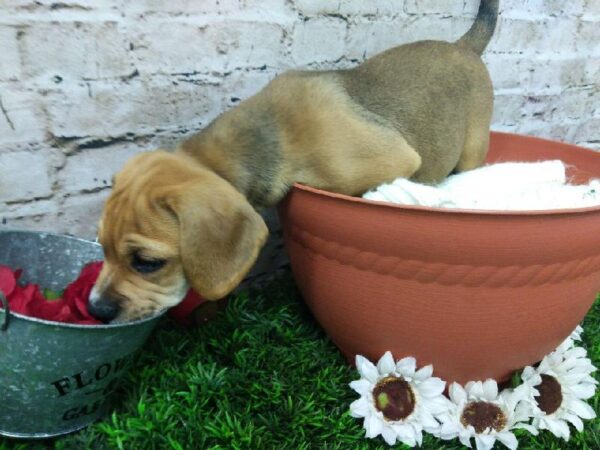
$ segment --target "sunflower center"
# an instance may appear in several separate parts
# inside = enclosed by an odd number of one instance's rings
[[[471,424],[477,433],[483,433],[486,429],[491,428],[497,431],[501,431],[505,426],[507,422],[507,419],[503,411],[496,405],[486,402],[479,401],[475,402],[471,402],[466,405],[461,416],[461,422],[465,427]]]
[[[545,414],[552,414],[560,407],[563,399],[561,385],[554,377],[546,374],[541,375],[542,380],[541,384],[536,387],[539,392],[539,395],[535,397],[539,407]]]
[[[414,393],[409,383],[405,379],[394,377],[388,377],[381,380],[374,388],[373,393],[376,408],[383,413],[385,419],[392,421],[397,421],[407,418],[414,411],[416,402]]]

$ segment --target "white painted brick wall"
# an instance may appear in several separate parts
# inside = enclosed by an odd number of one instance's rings
[[[93,237],[103,201],[109,193],[111,175],[134,153],[159,146],[169,146],[206,125],[213,117],[261,89],[275,75],[291,68],[327,69],[352,67],[368,57],[394,45],[427,38],[455,40],[470,27],[480,0],[113,0],[9,0],[0,3],[0,227],[41,229]],[[501,16],[497,32],[485,55],[496,88],[495,129],[538,135],[600,149],[600,0],[501,0]]]

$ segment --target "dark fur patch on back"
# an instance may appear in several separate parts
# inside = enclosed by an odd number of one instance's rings
[[[281,163],[281,146],[278,127],[270,114],[266,113],[262,117],[253,119],[254,127],[244,130],[242,134],[245,145],[245,150],[243,156],[243,164],[249,175],[249,182],[247,192],[248,201],[253,205],[258,206],[264,205],[272,192],[274,180],[280,169]]]

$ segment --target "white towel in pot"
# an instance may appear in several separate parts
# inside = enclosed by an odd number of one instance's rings
[[[370,200],[382,201],[408,205],[417,205],[433,207],[489,210],[539,210],[577,208],[600,205],[600,180],[593,180],[584,185],[574,185],[568,184],[565,165],[562,161],[555,160],[530,163],[513,162],[493,164],[451,176],[438,185],[433,186],[416,183],[403,178],[398,178],[391,183],[382,185],[362,196]]]

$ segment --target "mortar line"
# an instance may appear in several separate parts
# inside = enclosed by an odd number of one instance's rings
[[[13,123],[9,116],[7,111],[4,106],[2,102],[2,98],[0,96],[0,109],[5,117],[9,125],[14,132],[15,130],[15,128]]]

